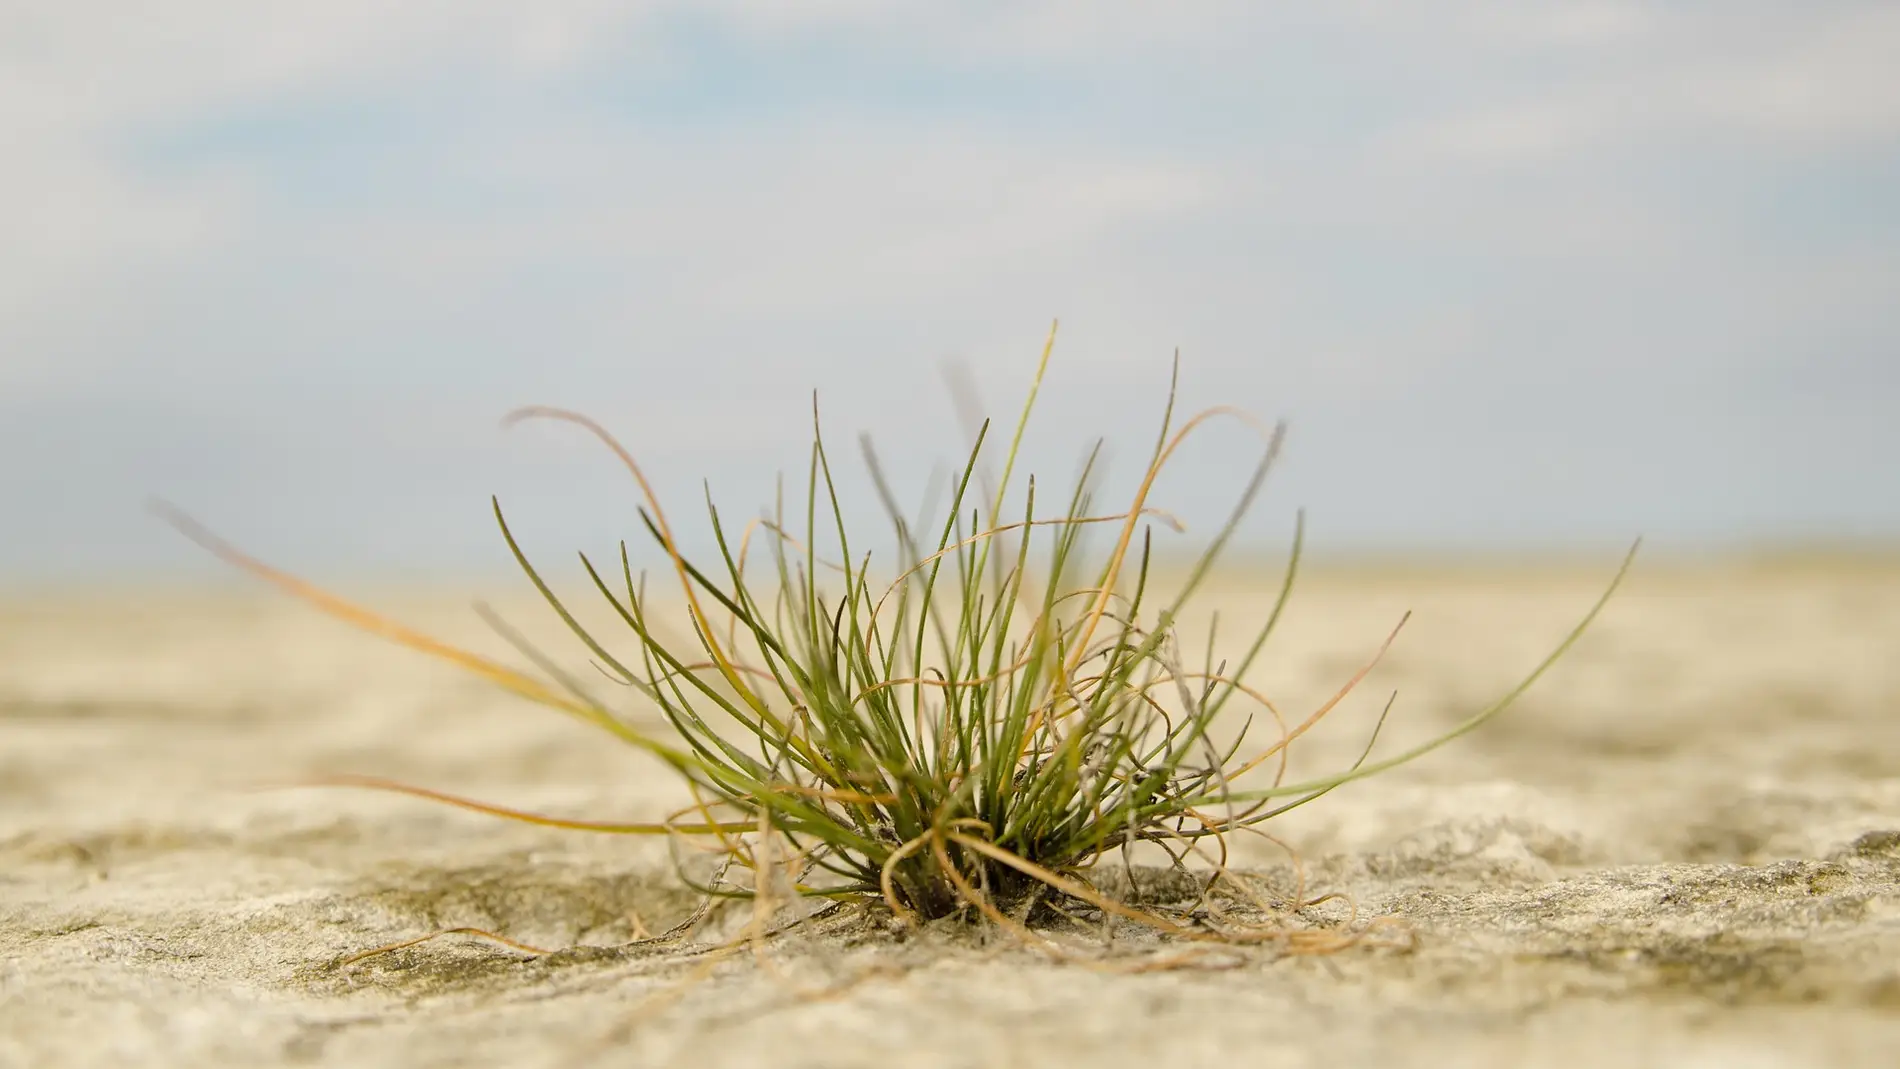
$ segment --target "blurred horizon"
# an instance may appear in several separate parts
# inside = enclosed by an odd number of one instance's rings
[[[506,575],[514,568],[488,509],[493,492],[538,563],[642,543],[631,480],[577,427],[496,427],[519,404],[565,405],[599,419],[642,460],[690,549],[709,549],[701,479],[734,529],[772,501],[776,475],[803,487],[815,389],[848,513],[882,556],[890,544],[857,451],[868,431],[912,511],[932,471],[969,448],[942,367],[967,366],[1006,444],[1051,320],[1062,328],[1018,474],[1038,474],[1039,515],[1057,511],[1088,445],[1108,439],[1101,512],[1118,509],[1154,442],[1178,348],[1181,419],[1216,403],[1291,422],[1287,451],[1235,546],[1239,558],[1280,561],[1302,506],[1315,560],[1616,559],[1638,534],[1650,555],[1889,552],[1900,534],[1900,7],[1860,0],[1811,4],[1324,5],[1217,3],[1163,18],[1132,0],[941,5],[689,3],[246,4],[189,0],[146,11],[86,0],[7,14],[0,57],[0,589],[205,581],[228,571],[142,509],[160,496],[269,562],[315,577]],[[1186,446],[1151,501],[1187,519],[1192,546],[1218,525],[1258,454],[1249,432],[1224,423]]]

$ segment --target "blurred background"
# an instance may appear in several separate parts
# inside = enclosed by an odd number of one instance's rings
[[[1346,554],[1614,552],[1639,532],[1664,551],[1882,543],[1900,532],[1900,8],[1890,3],[1200,4],[1167,9],[1119,0],[903,5],[852,2],[245,3],[187,0],[159,6],[74,1],[0,8],[0,586],[194,579],[225,570],[140,510],[161,494],[267,558],[315,576],[460,578],[511,569],[487,508],[498,493],[531,547],[555,555],[634,534],[634,490],[606,453],[566,426],[498,429],[499,416],[524,402],[576,406],[613,428],[646,464],[689,539],[703,540],[702,478],[728,515],[748,517],[770,502],[776,473],[803,480],[815,388],[839,465],[857,470],[856,434],[874,435],[914,508],[931,467],[967,448],[942,369],[969,368],[990,412],[1012,422],[1051,319],[1063,325],[1026,466],[1065,484],[1090,440],[1109,439],[1112,483],[1125,486],[1152,444],[1177,347],[1186,408],[1224,401],[1293,423],[1289,450],[1246,544],[1277,549],[1304,504],[1317,546]],[[1253,439],[1229,427],[1186,452],[1156,502],[1216,520],[1253,462]],[[876,503],[854,482],[848,508],[873,517]]]

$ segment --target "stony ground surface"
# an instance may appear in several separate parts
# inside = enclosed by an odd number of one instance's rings
[[[1285,818],[1277,831],[1303,855],[1310,885],[1349,894],[1361,917],[1396,917],[1417,937],[1415,950],[1361,948],[1314,960],[1250,949],[1187,971],[1131,971],[1139,946],[1112,969],[1052,961],[1020,946],[934,930],[904,940],[850,918],[785,937],[761,962],[745,954],[709,964],[649,950],[608,950],[693,910],[656,844],[526,827],[378,793],[258,787],[334,771],[385,775],[521,806],[595,818],[654,816],[677,796],[662,772],[573,724],[266,594],[99,592],[0,601],[0,1066],[512,1065],[799,1066],[1277,1065],[1644,1066],[1891,1065],[1900,1044],[1900,569],[1884,566],[1679,567],[1645,566],[1582,645],[1507,717],[1412,766],[1346,789]],[[1257,681],[1290,711],[1310,710],[1355,669],[1407,607],[1416,613],[1390,658],[1295,761],[1311,773],[1350,759],[1390,688],[1402,692],[1385,747],[1420,737],[1506,690],[1589,604],[1608,569],[1323,573],[1305,580]],[[367,591],[398,616],[499,652],[460,596]],[[567,951],[538,959],[449,937],[351,966],[346,956],[390,941],[466,924]],[[1230,622],[1259,618],[1270,594],[1260,577],[1228,575],[1213,599]],[[1284,857],[1263,846],[1241,860],[1272,874]],[[1347,905],[1334,901],[1301,923],[1342,922]]]

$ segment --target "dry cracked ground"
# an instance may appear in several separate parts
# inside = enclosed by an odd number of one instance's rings
[[[1303,857],[1308,887],[1346,894],[1295,919],[1314,928],[1376,918],[1412,933],[1411,949],[1367,946],[1313,958],[1248,947],[1180,970],[1142,970],[1169,949],[1131,940],[1094,964],[1054,960],[1006,939],[935,929],[901,936],[854,914],[812,923],[751,953],[715,960],[625,943],[686,917],[697,901],[672,875],[662,845],[505,823],[399,796],[279,785],[338,771],[383,775],[527,808],[595,818],[650,818],[679,797],[663,772],[574,724],[263,592],[99,591],[10,596],[0,604],[0,1065],[1021,1066],[1060,1064],[1887,1066],[1900,1048],[1900,567],[1884,561],[1643,564],[1583,644],[1506,717],[1409,767],[1351,786],[1282,819],[1276,830]],[[1590,604],[1615,561],[1597,567],[1340,570],[1307,575],[1255,681],[1291,711],[1311,709],[1354,670],[1406,608],[1413,621],[1365,687],[1297,754],[1296,773],[1349,762],[1388,692],[1401,692],[1383,749],[1421,737],[1507,690]],[[354,590],[403,619],[499,652],[460,595]],[[349,965],[353,952],[460,925],[563,951],[540,958],[454,936]],[[1265,576],[1228,574],[1208,601],[1233,623],[1261,617],[1272,593]],[[1261,844],[1239,859],[1272,879],[1289,879],[1285,856]],[[503,607],[518,622],[546,617],[511,595]]]

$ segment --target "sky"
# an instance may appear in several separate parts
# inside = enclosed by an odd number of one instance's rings
[[[707,486],[726,517],[751,517],[806,475],[815,394],[834,461],[856,471],[860,432],[874,439],[908,502],[921,506],[930,470],[968,450],[945,368],[965,368],[989,413],[1012,425],[1052,319],[1061,332],[1020,466],[1065,489],[1090,442],[1107,440],[1106,501],[1132,486],[1157,436],[1177,351],[1180,413],[1224,403],[1291,424],[1287,450],[1241,540],[1264,551],[1284,543],[1302,506],[1316,548],[1390,553],[1615,550],[1637,535],[1688,552],[1747,543],[1900,539],[1900,7],[1889,3],[1143,3],[1127,0],[888,4],[850,0],[297,2],[0,3],[0,585],[196,577],[218,567],[143,509],[158,495],[266,558],[312,575],[454,576],[510,567],[488,501],[496,493],[531,550],[550,559],[636,535],[636,489],[610,456],[571,426],[499,424],[519,404],[567,405],[599,419],[640,458],[686,538],[704,545]],[[1158,482],[1154,497],[1204,537],[1248,475],[1258,440],[1239,423],[1210,425]],[[880,531],[864,483],[846,480],[847,511]]]

